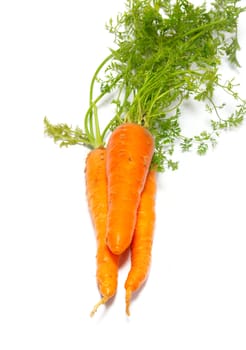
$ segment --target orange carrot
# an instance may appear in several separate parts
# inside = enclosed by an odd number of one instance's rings
[[[91,151],[88,155],[86,161],[85,175],[86,179],[86,189],[89,209],[96,232],[97,246],[97,255],[96,259],[97,263],[97,281],[99,290],[102,297],[100,301],[95,306],[91,313],[92,317],[100,305],[106,303],[109,299],[115,295],[117,287],[118,263],[118,256],[113,255],[106,245],[105,241],[106,239],[106,232],[107,202],[107,189],[106,166],[106,150],[103,148],[99,148]]]
[[[126,295],[126,311],[127,315],[130,315],[129,307],[132,293],[138,290],[147,278],[151,260],[151,254],[153,238],[155,218],[155,205],[156,183],[156,170],[150,170],[146,180],[145,186],[142,194],[137,217],[137,221],[132,243],[131,246],[131,268],[125,283]]]
[[[136,223],[137,210],[139,205],[141,195],[152,158],[154,150],[154,138],[146,128],[134,123],[125,123],[116,128],[110,136],[106,153],[106,167],[108,182],[108,207],[107,230],[106,235],[108,248],[115,254],[119,255],[125,251],[131,244],[132,238]]]

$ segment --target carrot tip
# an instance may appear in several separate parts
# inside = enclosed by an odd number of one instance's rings
[[[97,310],[98,310],[99,306],[104,304],[108,301],[108,297],[104,296],[105,297],[102,297],[100,301],[96,304],[90,314],[90,317],[93,317]]]
[[[127,289],[126,292],[126,299],[125,297],[126,303],[126,312],[127,316],[130,316],[130,308],[131,294],[132,294],[130,289]]]

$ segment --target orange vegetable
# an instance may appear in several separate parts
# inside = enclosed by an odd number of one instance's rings
[[[89,209],[96,233],[97,245],[97,254],[96,258],[97,264],[97,281],[99,290],[102,297],[100,301],[95,306],[90,315],[93,316],[99,306],[105,303],[115,295],[117,287],[118,267],[118,256],[113,255],[105,243],[106,235],[107,200],[107,189],[106,166],[106,152],[105,148],[98,148],[91,151],[88,155],[86,161],[85,175],[86,181],[86,189]]]
[[[116,128],[112,133],[109,139],[106,154],[106,167],[108,182],[108,206],[107,229],[106,237],[109,249],[115,254],[120,255],[130,246],[132,239],[136,223],[137,210],[140,202],[141,195],[152,158],[154,150],[154,140],[152,135],[146,128],[134,123],[125,123]]]
[[[125,283],[126,295],[126,313],[130,315],[129,307],[132,293],[138,290],[147,278],[151,260],[151,254],[154,230],[155,218],[155,205],[156,183],[156,170],[150,170],[146,180],[145,186],[141,198],[140,205],[138,210],[137,221],[131,247],[131,268]]]

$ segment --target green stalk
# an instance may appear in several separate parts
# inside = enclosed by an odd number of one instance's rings
[[[111,54],[107,56],[101,63],[96,70],[92,78],[90,86],[89,99],[89,103],[91,106],[93,99],[93,95],[94,85],[96,80],[99,73],[103,67],[113,56],[112,54]]]

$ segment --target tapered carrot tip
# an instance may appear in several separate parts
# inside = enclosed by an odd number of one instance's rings
[[[105,304],[108,300],[109,298],[105,296],[103,297],[102,297],[100,301],[96,304],[90,314],[90,318],[91,316],[92,318],[97,311],[100,305],[101,305]]]
[[[130,316],[130,305],[131,297],[132,293],[130,289],[127,289],[126,291],[126,295],[125,299],[126,303],[126,312],[127,316]]]

